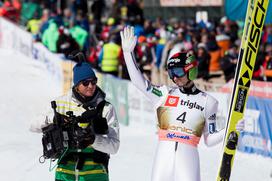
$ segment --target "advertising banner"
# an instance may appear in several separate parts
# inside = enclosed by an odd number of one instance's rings
[[[161,7],[162,6],[166,6],[173,7],[177,6],[184,7],[188,7],[205,6],[222,6],[223,4],[223,0],[160,0]]]
[[[6,49],[12,49],[25,55],[28,57],[33,58],[36,60],[40,61],[45,64],[46,68],[50,74],[52,81],[56,86],[61,88],[62,87],[63,79],[63,75],[61,62],[63,61],[58,55],[51,52],[45,47],[40,43],[34,43],[32,40],[32,35],[15,24],[1,17],[0,18],[0,47]],[[59,91],[62,92],[62,90]]]
[[[66,93],[72,88],[73,84],[73,68],[75,64],[75,62],[68,60],[64,61],[61,62],[62,67],[63,81],[63,91],[64,95]]]
[[[50,73],[52,79],[52,83],[54,83],[59,87],[63,88],[63,72],[62,61],[64,61],[58,55],[51,52],[42,44],[40,43],[37,43],[33,44],[32,54],[32,58],[33,58],[38,61],[43,62],[46,66],[47,71]]]
[[[272,99],[272,82],[256,81],[253,80],[251,83],[251,86],[249,91],[249,95],[252,96],[264,98],[267,98]],[[229,93],[232,91],[233,85],[233,79],[226,84],[220,88],[220,92]]]
[[[126,80],[122,80],[113,76],[104,74],[97,74],[99,79],[98,85],[100,85],[101,89],[107,94],[106,98],[114,107],[116,111],[119,122],[125,125],[129,125],[129,120],[128,109],[129,111],[128,104],[128,83]]]
[[[0,47],[3,48],[9,49],[13,49],[25,55],[30,57],[32,52],[31,53],[32,47],[32,35],[19,27],[13,23],[3,18],[0,18]]]
[[[131,83],[129,83],[128,88],[128,93],[129,113],[129,120],[135,122],[139,122],[147,124],[151,124],[156,125],[156,113],[151,103],[146,96]]]
[[[245,130],[240,135],[238,150],[250,153],[262,154],[260,155],[272,157],[272,148],[271,144],[272,140],[272,117],[271,119],[272,111],[272,82],[252,81],[251,84],[246,110],[244,117],[245,121]],[[232,81],[221,88],[221,92],[230,93],[232,89]]]
[[[272,117],[271,119],[272,111],[272,99],[267,99],[256,97],[250,96],[247,105],[248,113],[246,118],[245,116],[247,128],[246,126],[244,133],[241,136],[239,147],[239,150],[244,151],[250,153],[254,153],[263,154],[261,155],[272,157],[272,148],[271,144],[272,140]]]

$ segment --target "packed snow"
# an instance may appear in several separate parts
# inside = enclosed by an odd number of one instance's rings
[[[1,117],[0,124],[0,160],[1,180],[24,181],[45,181],[54,180],[54,171],[49,172],[50,162],[46,161],[43,165],[39,163],[39,158],[42,154],[41,134],[30,132],[29,130],[31,122],[44,119],[45,110],[53,99],[61,94],[61,88],[53,84],[44,64],[26,57],[19,53],[4,49],[0,49],[0,81],[2,84],[0,91],[0,113]],[[111,156],[110,165],[110,181],[149,181],[151,177],[152,164],[157,142],[156,135],[155,122],[148,124],[141,122],[133,122],[128,126],[121,125],[120,131],[121,137],[121,145],[118,153]],[[271,181],[272,162],[270,158],[265,158],[261,156],[248,154],[237,152],[235,160],[231,181],[239,181],[243,180],[250,181]],[[220,156],[221,144],[211,148],[208,148],[201,142],[199,146],[201,165],[201,173],[202,181],[211,181],[215,180]],[[54,163],[50,166],[53,167]]]

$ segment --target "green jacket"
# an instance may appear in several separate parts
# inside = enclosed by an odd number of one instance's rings
[[[56,23],[52,22],[51,23],[50,21],[49,26],[44,32],[42,36],[42,43],[52,52],[56,52],[57,50],[57,41],[59,37],[58,27]]]
[[[76,41],[79,45],[81,50],[83,49],[84,45],[87,40],[88,36],[88,32],[84,30],[84,29],[79,26],[75,26],[71,28],[70,31],[70,32],[72,36]]]

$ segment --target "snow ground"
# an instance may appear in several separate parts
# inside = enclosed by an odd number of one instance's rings
[[[29,131],[31,121],[41,119],[43,119],[42,114],[52,99],[60,95],[59,88],[53,86],[45,67],[42,63],[30,59],[21,54],[8,50],[0,49],[0,82],[2,82],[0,93],[0,159],[1,180],[24,181],[43,181],[54,180],[54,172],[49,172],[49,164],[48,160],[45,164],[40,164],[38,160],[42,153],[41,134],[33,133]],[[155,127],[153,124],[133,123],[128,127],[121,125],[121,144],[119,152],[111,157],[110,164],[110,177],[111,181],[149,181],[152,168],[152,163],[157,141]],[[237,152],[233,171],[231,181],[272,181],[270,177],[272,166],[272,160],[264,157]],[[215,180],[221,145],[219,145],[208,149],[202,142],[199,146],[201,165],[201,173],[202,181],[211,181]]]

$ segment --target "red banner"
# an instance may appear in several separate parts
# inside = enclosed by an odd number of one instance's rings
[[[169,6],[173,7],[175,6],[186,7],[191,6],[189,7],[196,6],[222,6],[223,4],[223,0],[160,0],[161,7],[162,6]]]
[[[252,96],[264,98],[272,98],[272,82],[254,81],[252,81],[250,87],[249,91],[249,95]],[[231,93],[233,86],[233,80],[230,81],[222,87],[221,86],[220,92],[229,93]]]

